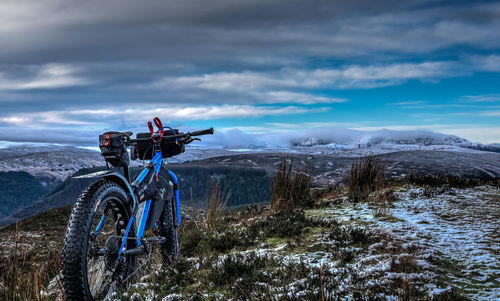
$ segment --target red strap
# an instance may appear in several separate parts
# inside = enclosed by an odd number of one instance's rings
[[[154,141],[153,132],[154,134],[154,129],[151,121],[148,121],[148,125],[150,132],[152,140]]]
[[[156,116],[153,120],[155,124],[161,132],[162,129],[163,131],[163,127],[161,122],[159,118],[157,117]]]
[[[159,118],[157,117],[156,116],[153,120],[155,124],[160,132],[160,142],[161,142],[163,134],[164,134],[164,130],[161,122]]]

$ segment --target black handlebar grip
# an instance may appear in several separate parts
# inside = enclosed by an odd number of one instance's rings
[[[190,133],[191,136],[195,136],[206,135],[210,134],[210,135],[214,133],[214,129],[212,128],[207,129],[193,132]]]

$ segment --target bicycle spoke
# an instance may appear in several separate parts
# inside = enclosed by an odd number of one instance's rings
[[[126,263],[118,263],[118,251],[119,247],[118,243],[122,241],[121,231],[121,227],[124,223],[123,217],[125,214],[109,200],[109,204],[101,204],[101,207],[96,208],[92,223],[92,230],[89,235],[89,242],[87,254],[87,279],[91,295],[96,299],[101,299],[116,290],[117,286],[115,282],[121,278],[125,278],[127,272]]]

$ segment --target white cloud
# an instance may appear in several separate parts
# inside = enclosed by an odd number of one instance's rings
[[[348,100],[344,98],[327,97],[323,96],[314,95],[305,93],[300,93],[284,91],[274,91],[266,93],[268,94],[261,97],[268,100],[263,102],[274,103],[296,103],[305,104],[328,103],[338,103],[347,102]]]
[[[498,117],[496,116],[500,117],[500,110],[495,110],[497,111],[486,111],[479,113],[479,115],[483,116]]]
[[[108,126],[114,122],[117,123],[121,121],[134,122],[138,121],[141,122],[150,119],[154,116],[160,116],[166,121],[177,121],[206,120],[230,118],[253,118],[272,115],[286,115],[301,114],[327,111],[329,108],[308,108],[293,106],[286,106],[282,107],[272,106],[232,105],[183,106],[177,105],[172,106],[151,108],[117,108],[76,110],[58,111],[45,111],[32,113],[18,114],[13,114],[2,117],[0,117],[0,121],[8,124],[34,127],[45,124],[64,125],[69,125]]]
[[[498,30],[500,29],[500,25],[498,22],[489,24],[486,28],[485,25],[471,22],[458,21],[452,20],[446,20],[436,23],[433,27],[433,33],[434,37],[441,40],[443,44],[453,45],[468,44],[477,46],[483,48],[495,48],[499,46],[498,35]]]
[[[17,116],[13,115],[15,116],[2,117],[0,120],[6,123],[16,125],[22,125],[32,120],[32,119],[25,116]]]
[[[274,90],[281,89],[282,92],[273,93],[288,93],[288,97],[293,93],[282,89],[298,89],[329,88],[333,89],[368,88],[395,85],[411,79],[415,79],[425,81],[460,75],[464,71],[460,71],[456,62],[448,61],[438,61],[436,62],[408,63],[398,63],[383,65],[350,65],[338,68],[305,70],[297,69],[283,69],[278,71],[262,72],[222,72],[200,75],[165,78],[153,83],[152,87],[175,89],[193,89],[193,88],[223,92],[253,93],[257,90]],[[322,103],[326,99],[320,99]]]
[[[289,133],[298,132],[309,129],[316,128],[326,128],[330,129],[339,128],[351,128],[360,125],[358,124],[371,123],[369,122],[305,122],[297,123],[275,122],[269,122],[253,126],[240,126],[220,128],[218,129],[222,131],[226,131],[232,129],[237,129],[244,132],[248,133],[257,134],[268,134]]]
[[[464,96],[459,99],[461,101],[477,103],[478,102],[495,102],[500,101],[500,94],[486,94],[482,95],[470,95]]]
[[[152,116],[156,115],[163,116],[168,119],[175,120],[203,120],[227,118],[258,117],[268,115],[297,114],[305,113],[311,110],[304,108],[290,106],[284,107],[269,107],[246,105],[221,105],[219,106],[213,105],[211,106],[185,107],[176,107],[160,108],[149,111],[144,111],[140,113],[143,115]]]
[[[402,106],[411,105],[422,105],[428,102],[426,101],[420,100],[417,100],[413,101],[405,101],[393,103],[389,103],[389,104],[398,105],[404,105]]]
[[[461,127],[444,127],[438,131],[447,134],[455,135],[469,140],[473,142],[487,143],[500,143],[500,127],[490,126],[486,126],[482,127],[475,125],[468,125]]]
[[[77,74],[81,69],[73,65],[63,64],[46,64],[39,66],[30,66],[27,68],[30,74],[22,79],[6,76],[5,73],[0,72],[0,90],[18,90],[41,89],[47,89],[62,88],[85,85],[90,83],[90,81],[79,76]]]
[[[276,128],[271,125],[266,125],[247,131],[243,128],[237,128],[249,134],[247,137],[254,137],[249,141],[246,137],[242,140],[247,140],[252,144],[270,145],[279,146],[289,146],[291,141],[299,139],[305,139],[313,137],[322,139],[330,143],[344,144],[344,145],[362,142],[366,142],[377,136],[382,137],[398,139],[422,136],[430,136],[439,137],[445,135],[452,135],[467,139],[469,141],[481,143],[496,143],[500,142],[500,127],[482,127],[474,125],[444,124],[439,124],[427,126],[416,126],[402,125],[359,127],[358,128],[350,127],[309,127],[304,123],[292,124],[288,127],[284,124],[279,124]],[[230,128],[218,129],[222,137]],[[237,144],[244,144],[240,139]],[[259,142],[254,142],[257,138]]]
[[[270,87],[289,87],[294,85],[294,82],[288,81],[284,79],[276,77],[272,74],[261,73],[244,71],[239,73],[220,72],[216,73],[193,76],[184,76],[173,78],[165,78],[153,83],[152,87],[161,88],[168,88],[172,89],[181,88],[194,88],[228,92],[251,92],[260,89]]]
[[[0,121],[9,124],[26,127],[36,127],[43,124],[72,125],[89,125],[93,122],[82,120],[69,118],[68,112],[60,111],[43,111],[41,112],[28,113],[20,114],[14,114],[3,117],[0,117]]]
[[[332,78],[340,80],[364,81],[377,80],[386,80],[388,81],[398,79],[415,79],[438,78],[449,76],[450,69],[456,68],[455,63],[453,62],[424,62],[422,63],[398,63],[381,66],[351,66],[341,69],[341,71],[335,70],[318,70],[317,73],[320,73],[321,77]]]
[[[471,59],[472,64],[473,62],[474,67],[476,70],[493,72],[500,72],[500,55],[491,55],[487,56],[472,56]],[[498,36],[497,39],[499,39]]]

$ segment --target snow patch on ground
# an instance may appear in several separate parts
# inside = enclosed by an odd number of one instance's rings
[[[459,275],[450,275],[454,284],[475,300],[492,300],[500,297],[500,223],[500,192],[498,188],[483,186],[474,188],[464,189],[451,188],[444,192],[431,197],[425,196],[424,189],[413,187],[397,191],[397,195],[400,201],[394,203],[391,213],[393,218],[389,219],[383,219],[374,216],[374,210],[366,203],[356,204],[346,203],[338,207],[310,211],[309,215],[321,218],[329,218],[336,219],[346,224],[356,223],[363,226],[372,227],[376,226],[385,229],[407,241],[428,249],[442,255],[463,268]],[[375,260],[377,264],[384,265],[378,258],[366,257],[360,263]],[[443,290],[436,288],[430,292],[431,296]],[[421,265],[427,265],[426,261],[416,261]],[[378,244],[370,247],[377,248]]]

